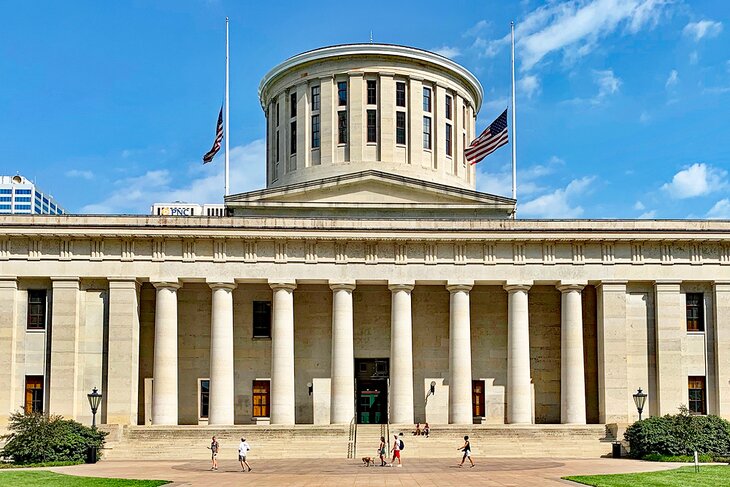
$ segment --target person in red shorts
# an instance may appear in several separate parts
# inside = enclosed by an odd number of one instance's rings
[[[393,463],[394,465],[396,457],[398,460],[398,467],[402,467],[401,452],[400,445],[400,441],[397,435],[394,435],[394,441],[393,446],[391,450],[393,453],[393,457],[391,461],[392,465]]]

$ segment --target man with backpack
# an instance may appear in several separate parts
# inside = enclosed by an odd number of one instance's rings
[[[402,467],[401,451],[403,450],[405,446],[403,440],[398,438],[398,435],[394,435],[394,440],[393,447],[391,450],[393,453],[393,457],[391,463],[395,463],[395,459],[398,458],[398,467]]]

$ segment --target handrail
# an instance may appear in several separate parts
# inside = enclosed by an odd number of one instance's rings
[[[348,439],[347,458],[351,459],[355,458],[356,454],[356,449],[357,427],[356,416],[354,416],[350,422],[349,426],[348,435]]]

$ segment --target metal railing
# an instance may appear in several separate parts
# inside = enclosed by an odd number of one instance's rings
[[[357,416],[355,415],[350,422],[348,436],[347,459],[353,459],[356,457],[357,439],[357,422],[356,420]]]

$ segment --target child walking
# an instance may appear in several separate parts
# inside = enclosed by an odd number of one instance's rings
[[[465,460],[468,458],[471,464],[472,469],[475,465],[471,457],[471,448],[469,438],[469,436],[464,436],[464,445],[456,449],[463,451],[463,456],[461,462],[458,466],[461,467],[463,466]]]

